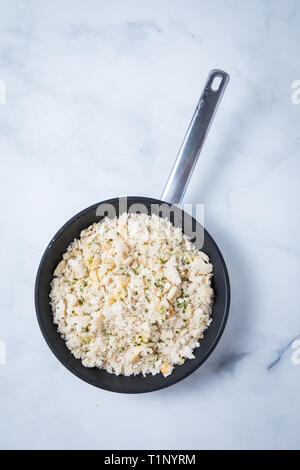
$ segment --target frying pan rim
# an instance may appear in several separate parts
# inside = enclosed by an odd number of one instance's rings
[[[39,309],[39,301],[40,279],[43,268],[48,257],[51,252],[52,247],[61,234],[80,217],[93,210],[97,209],[98,206],[104,204],[113,204],[119,201],[120,197],[108,199],[92,205],[84,209],[76,214],[65,223],[56,233],[51,239],[44,252],[38,267],[35,281],[34,296],[35,309],[38,322],[40,329],[47,344],[51,351],[64,367],[80,379],[89,384],[104,390],[117,393],[133,394],[148,393],[164,389],[169,387],[178,383],[193,373],[205,362],[215,349],[221,338],[227,323],[229,314],[231,293],[229,276],[225,261],[221,252],[215,241],[208,231],[204,227],[204,236],[209,239],[219,260],[225,282],[225,299],[224,303],[225,307],[221,325],[212,343],[200,361],[197,361],[196,364],[183,374],[167,384],[162,383],[161,385],[151,387],[151,389],[143,390],[125,390],[119,387],[113,386],[101,385],[92,379],[85,377],[78,371],[71,366],[60,354],[56,349],[49,338],[47,330],[44,326]],[[152,204],[171,204],[166,201],[152,198],[137,196],[127,196],[127,202],[139,200],[141,203],[146,202]],[[180,208],[183,213],[184,211]]]

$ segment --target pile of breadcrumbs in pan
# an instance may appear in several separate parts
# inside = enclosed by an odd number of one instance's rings
[[[211,283],[213,267],[207,255],[195,248],[180,228],[176,228],[167,220],[154,215],[125,213],[113,219],[106,218],[99,223],[95,223],[81,232],[80,237],[72,242],[55,270],[50,295],[54,321],[67,346],[76,358],[80,358],[84,366],[101,368],[117,375],[156,374],[160,372],[165,376],[171,374],[176,364],[183,364],[185,360],[194,358],[193,352],[211,321],[213,294]]]

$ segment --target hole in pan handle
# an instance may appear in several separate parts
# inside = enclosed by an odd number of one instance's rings
[[[210,72],[203,91],[182,144],[166,185],[161,197],[161,199],[170,203],[175,204],[180,206],[193,171],[215,115],[217,109],[229,80],[229,75],[221,70],[215,69]]]

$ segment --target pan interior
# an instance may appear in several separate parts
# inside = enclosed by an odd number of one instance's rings
[[[36,280],[35,293],[36,312],[39,324],[46,341],[52,351],[64,366],[81,379],[97,387],[116,392],[127,393],[143,393],[158,390],[172,385],[186,377],[200,366],[207,358],[214,349],[222,334],[226,323],[229,309],[230,291],[228,275],[224,260],[215,242],[206,230],[192,217],[185,212],[183,230],[187,236],[192,238],[197,248],[201,249],[209,256],[214,267],[212,284],[215,294],[212,316],[213,320],[200,343],[200,347],[194,350],[195,358],[191,360],[187,359],[183,365],[176,365],[172,374],[166,378],[161,374],[144,376],[140,375],[126,377],[113,375],[104,370],[96,368],[87,368],[82,365],[80,360],[74,357],[57,331],[57,327],[52,320],[52,310],[49,302],[50,286],[55,268],[69,245],[75,238],[79,238],[81,231],[94,223],[102,220],[106,211],[104,210],[108,204],[115,208],[112,213],[118,216],[125,211],[118,197],[94,205],[80,212],[66,223],[51,240],[44,254],[39,267]],[[140,197],[127,197],[128,212],[137,212],[138,204],[150,215],[153,211],[153,206],[163,208],[171,205],[159,200]],[[156,215],[165,216],[176,226],[180,226],[183,212],[177,207],[174,212],[162,210]],[[204,242],[202,247],[202,237],[194,237],[195,232],[204,234]],[[108,218],[112,214],[107,213]]]

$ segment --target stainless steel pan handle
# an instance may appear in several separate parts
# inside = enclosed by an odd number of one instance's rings
[[[170,203],[180,205],[184,196],[187,187],[202,148],[209,130],[217,109],[229,80],[229,76],[225,71],[215,69],[210,72],[203,91],[188,129],[180,149],[176,160],[164,190],[160,199]]]

